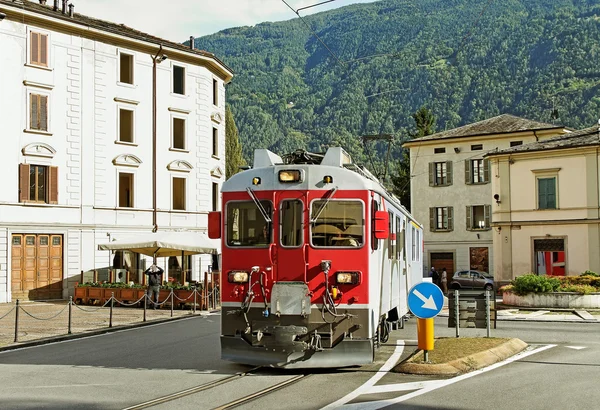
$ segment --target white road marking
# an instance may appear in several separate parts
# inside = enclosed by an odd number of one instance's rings
[[[383,372],[386,367],[395,356],[400,346],[397,347],[396,351],[384,365],[376,375],[356,390],[337,401],[323,408],[323,410],[343,408],[345,410],[376,410],[405,401],[445,386],[476,376],[537,353],[557,346],[555,345],[546,345],[529,351],[522,352],[503,361],[484,368],[449,379],[443,380],[436,380],[425,382],[417,382],[384,386],[374,386],[373,380],[376,382],[384,376]],[[363,394],[384,392],[413,390],[418,389],[417,391],[392,399],[376,401],[347,404],[345,404]],[[394,366],[395,361],[389,368],[386,372]],[[422,388],[418,387],[420,383],[424,386]]]
[[[338,408],[350,401],[363,394],[368,393],[371,388],[396,365],[402,354],[404,349],[404,340],[397,340],[397,345],[394,352],[391,356],[377,372],[377,373],[361,386],[357,389],[333,403],[330,404],[322,409],[322,410]]]
[[[587,348],[583,346],[566,346],[564,347],[576,350],[581,350]]]

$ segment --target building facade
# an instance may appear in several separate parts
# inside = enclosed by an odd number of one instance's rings
[[[558,137],[489,154],[492,172],[499,177],[493,180],[492,189],[498,193],[499,203],[492,213],[496,279],[505,283],[517,276],[529,273],[541,275],[578,275],[587,270],[600,272],[600,166],[600,129],[596,126]]]
[[[404,147],[410,149],[411,195],[411,213],[424,224],[424,275],[433,266],[439,271],[445,267],[449,273],[465,269],[476,269],[494,274],[493,232],[491,228],[492,214],[498,205],[494,199],[493,181],[496,177],[485,155],[490,152],[556,136],[567,131],[562,127],[528,120],[505,114],[472,124],[405,142]]]
[[[96,271],[101,279],[108,279],[111,269],[114,280],[141,282],[146,259],[126,252],[97,251],[98,244],[142,232],[173,230],[206,231],[208,212],[218,208],[220,185],[224,179],[225,85],[232,77],[232,71],[212,54],[160,39],[123,26],[73,13],[73,5],[55,3],[0,0],[0,10],[5,16],[0,22],[0,93],[0,114],[4,135],[0,158],[4,189],[0,190],[0,303],[18,299],[66,298],[83,273]],[[193,271],[182,274],[182,258],[159,261],[177,281],[196,279],[210,264],[210,257],[199,256],[185,262]]]

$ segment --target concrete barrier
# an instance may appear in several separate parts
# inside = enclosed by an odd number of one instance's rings
[[[593,293],[585,295],[571,292],[530,293],[525,295],[517,295],[511,292],[503,292],[503,303],[507,305],[524,307],[555,308],[600,308],[600,293]]]

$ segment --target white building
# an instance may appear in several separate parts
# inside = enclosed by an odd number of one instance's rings
[[[232,77],[232,71],[212,54],[158,38],[121,25],[95,19],[73,13],[73,6],[62,2],[0,1],[0,122],[2,126],[2,146],[0,150],[0,169],[3,179],[0,194],[0,303],[20,298],[39,299],[68,297],[83,272],[97,271],[100,279],[108,279],[109,269],[116,269],[115,280],[140,281],[147,260],[130,253],[97,251],[98,244],[140,232],[179,230],[206,231],[208,212],[218,208],[220,185],[224,179],[225,85]],[[193,270],[184,277],[181,273],[181,258],[159,261],[176,281],[199,279],[212,260],[204,255],[187,260]]]

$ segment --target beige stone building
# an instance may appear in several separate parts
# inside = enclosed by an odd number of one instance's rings
[[[491,169],[485,155],[491,152],[547,139],[568,132],[564,127],[529,120],[509,115],[501,115],[483,121],[409,141],[402,146],[410,150],[411,172],[411,213],[424,224],[424,275],[432,265],[439,271],[444,267],[451,273],[463,269],[475,269],[493,273],[495,268],[493,261],[494,250],[492,246],[494,233],[491,227],[492,214],[499,207],[494,200],[494,188],[497,174]]]
[[[494,205],[492,214],[494,263],[496,281],[504,282],[524,273],[563,275],[578,275],[588,269],[600,272],[600,130],[598,126],[590,128],[547,140],[490,153],[486,157],[490,161],[493,178],[491,188],[498,197],[498,205]]]

